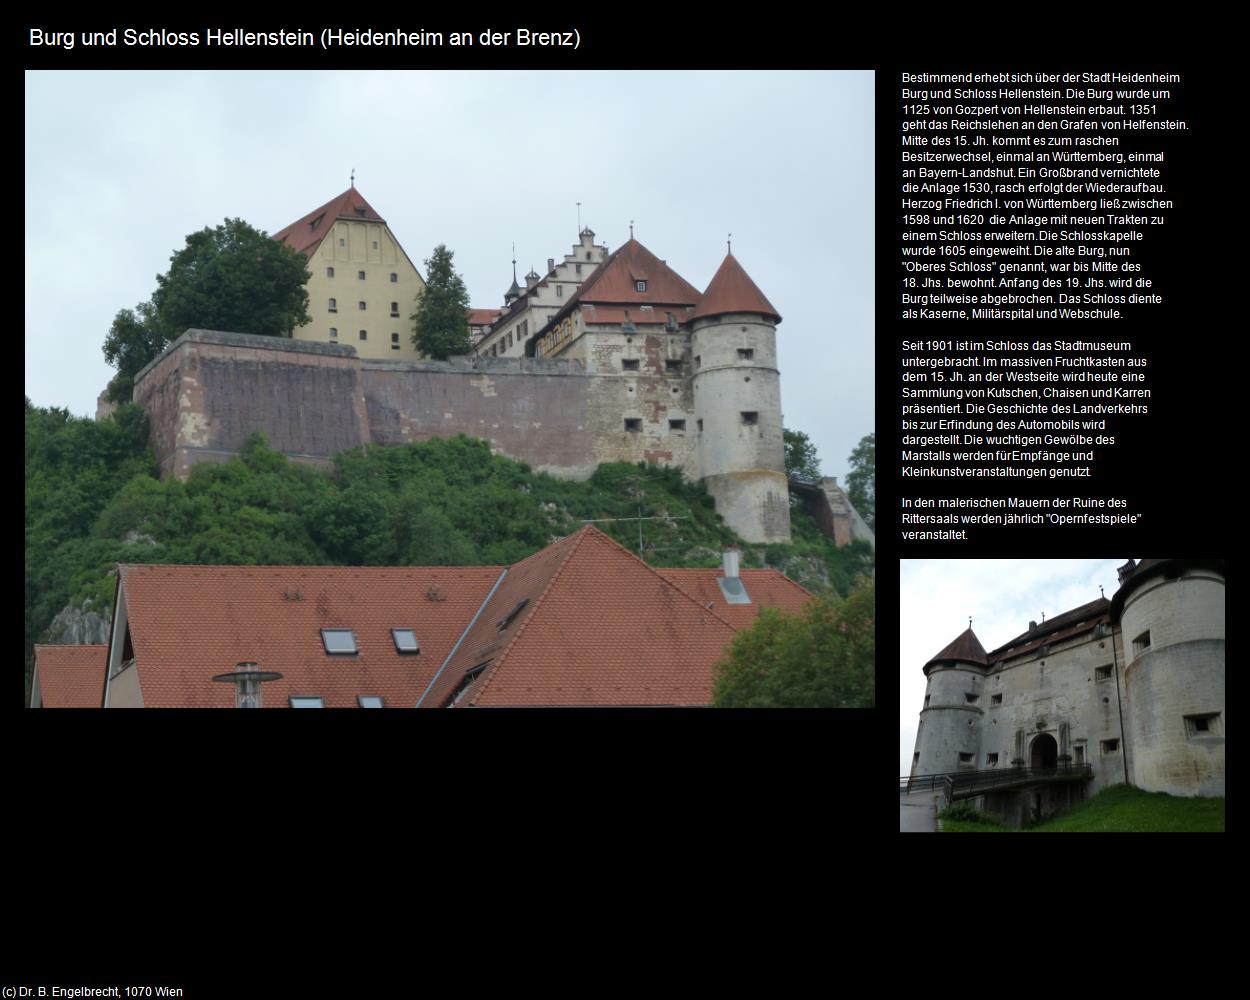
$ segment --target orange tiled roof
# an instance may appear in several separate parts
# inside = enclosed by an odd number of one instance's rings
[[[811,599],[811,593],[775,569],[748,569],[738,571],[752,604],[728,604],[716,579],[724,575],[720,568],[657,568],[656,573],[683,590],[703,606],[709,607],[736,629],[749,627],[757,617],[761,608],[770,606],[791,614],[802,610]]]
[[[987,665],[987,654],[970,626],[940,652],[931,658],[928,665],[940,661],[950,660]]]
[[[781,317],[737,261],[732,254],[727,254],[690,319],[732,313],[759,313],[771,317],[774,322],[780,322]]]
[[[335,219],[363,220],[384,224],[386,223],[353,186],[335,198],[275,234],[273,238],[311,257],[321,242],[333,229]]]
[[[42,706],[48,708],[98,708],[102,703],[108,645],[35,645],[34,650],[34,668],[39,686]]]
[[[615,251],[586,278],[557,315],[562,316],[576,303],[609,304],[623,306],[650,304],[657,307],[694,306],[701,297],[700,292],[634,238]],[[646,281],[646,290],[640,293],[636,287],[639,281]]]
[[[441,706],[475,667],[490,660],[460,698],[459,706],[518,706],[705,705],[710,703],[714,667],[735,631],[721,618],[591,525],[513,567],[424,704]],[[498,627],[523,599],[528,602],[502,630]]]
[[[497,309],[473,308],[468,309],[468,324],[475,326],[486,326],[491,324],[501,315],[501,310]]]
[[[242,566],[120,566],[121,582],[145,707],[232,707],[233,685],[211,681],[243,660],[256,661],[262,670],[282,672],[283,679],[263,684],[262,695],[265,707],[286,707],[290,695],[322,696],[326,707],[357,707],[357,695],[381,695],[386,706],[412,708],[502,571],[494,567],[248,567]],[[359,651],[355,656],[327,655],[320,632],[322,628],[352,628]],[[412,628],[421,646],[419,655],[397,653],[390,629]]]

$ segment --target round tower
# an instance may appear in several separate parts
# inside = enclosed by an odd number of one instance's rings
[[[1146,560],[1130,562],[1120,569],[1121,584],[1111,603],[1111,621],[1119,626],[1118,654],[1125,666],[1125,735],[1132,783],[1143,789],[1183,796],[1225,795],[1225,585],[1224,560]]]
[[[781,317],[730,253],[724,260],[691,316],[693,388],[698,444],[699,472],[726,523],[749,542],[788,542],[790,538],[788,483],[785,470],[782,420],[776,350],[776,326]]]
[[[927,663],[923,669],[928,681],[924,706],[921,711],[911,772],[912,776],[949,773],[979,768],[981,721],[984,714],[985,678],[989,665],[985,651],[970,627]]]

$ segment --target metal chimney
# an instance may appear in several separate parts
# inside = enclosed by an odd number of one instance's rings
[[[733,579],[739,577],[740,552],[736,549],[725,549],[723,553],[723,574],[725,578]]]

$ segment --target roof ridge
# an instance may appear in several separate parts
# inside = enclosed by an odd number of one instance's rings
[[[562,573],[569,561],[591,531],[598,531],[591,525],[586,525],[572,536],[575,540],[568,547],[568,551],[561,560],[542,591],[531,603],[532,605],[514,634],[494,658],[470,704],[475,704],[490,686],[500,667],[516,643],[525,632],[538,609]],[[510,570],[521,564],[517,563]],[[531,556],[522,562],[535,557]]]

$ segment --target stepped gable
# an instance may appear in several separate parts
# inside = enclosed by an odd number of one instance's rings
[[[708,705],[711,701],[714,664],[721,658],[735,629],[593,526],[588,526],[513,567],[467,635],[443,675],[421,702],[428,708],[443,705],[458,694],[458,706],[659,706]]]
[[[732,254],[728,254],[713,277],[690,319],[734,313],[755,313],[767,316],[776,324],[782,319],[777,311],[763,294]]]
[[[39,687],[41,706],[47,708],[98,708],[102,705],[108,645],[47,645],[37,644],[34,648],[34,668]]]
[[[929,660],[925,667],[926,676],[929,667],[936,663],[954,661],[984,666],[988,665],[987,655],[981,643],[970,626],[940,652]]]
[[[324,239],[333,229],[333,222],[339,219],[374,222],[385,225],[385,221],[353,186],[335,198],[273,235],[273,239],[283,243],[311,257]]]

